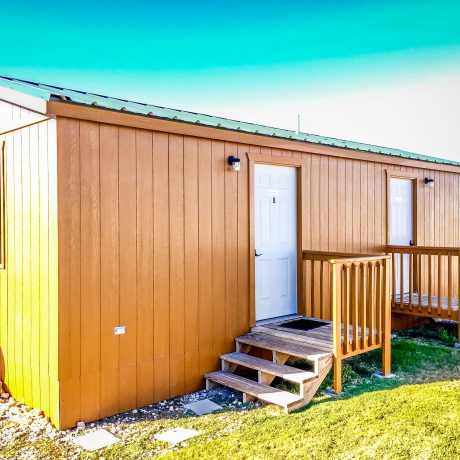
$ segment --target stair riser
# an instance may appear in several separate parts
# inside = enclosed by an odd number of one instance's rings
[[[279,354],[284,354],[290,357],[292,357],[311,362],[315,367],[315,372],[317,372],[317,362],[319,358],[311,356],[307,356],[303,355],[299,352],[300,353],[291,353],[289,354],[277,351],[272,351]],[[269,349],[263,346],[263,344],[251,344],[251,349],[255,349],[254,348],[263,350],[267,350],[271,351]],[[241,345],[245,345],[244,343],[244,339],[241,340],[236,342],[241,346]],[[238,351],[238,346],[237,349]]]
[[[230,357],[226,357],[226,355],[222,355],[221,360],[222,364],[221,369],[229,372],[234,373],[239,366],[247,369],[251,369],[259,372],[259,373],[265,374],[271,378],[270,383],[276,377],[278,377],[288,382],[289,382],[301,385],[306,383],[316,378],[318,375],[311,375],[306,378],[302,379],[298,376],[292,376],[288,373],[278,372],[273,372],[266,368],[266,366],[258,366],[255,364],[249,363],[236,359],[234,360]],[[259,380],[262,384],[269,380],[269,377],[264,377],[264,381]],[[303,373],[300,369],[298,373]]]

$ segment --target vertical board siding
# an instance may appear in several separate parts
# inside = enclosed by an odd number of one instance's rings
[[[169,229],[170,241],[169,252],[170,260],[169,264],[170,276],[170,297],[169,301],[170,311],[169,321],[170,325],[170,339],[169,395],[184,394],[185,362],[184,333],[185,329],[184,316],[184,137],[175,135],[169,135]]]
[[[120,313],[119,306],[120,260],[119,237],[119,198],[118,194],[119,174],[118,149],[118,135],[117,128],[105,125],[100,125],[100,170],[105,172],[100,175],[100,203],[101,273],[105,274],[101,279],[100,289],[101,293],[101,351],[101,402],[100,407],[101,417],[118,410],[119,390],[119,385],[114,385],[119,379],[118,367],[119,353],[117,338],[114,334],[113,324],[118,324]]]
[[[6,219],[6,262],[5,269],[0,270],[0,377],[15,398],[33,407],[43,409],[55,424],[59,422],[58,361],[58,337],[57,230],[57,213],[56,121],[50,120],[0,136],[0,141],[5,141]],[[13,118],[22,114],[14,112]]]
[[[100,219],[101,207],[100,184],[100,141],[99,124],[91,122],[80,122],[80,157],[81,191],[81,285],[81,357],[81,385],[80,400],[82,413],[91,418],[99,418],[101,405],[100,391],[101,371],[101,273],[101,256]]]
[[[169,247],[170,243],[169,228],[169,176],[168,135],[161,133],[153,133],[153,143],[154,199],[154,318],[154,400],[158,401],[169,397],[169,368],[170,315],[170,288]]]
[[[136,206],[138,210],[137,215],[137,263],[138,267],[137,282],[137,296],[138,304],[137,327],[137,405],[142,406],[150,403],[153,399],[153,391],[154,373],[153,360],[154,356],[153,349],[153,294],[153,203],[153,161],[152,132],[137,130],[136,135],[137,157],[137,187]],[[113,331],[110,332],[114,338]]]
[[[185,391],[189,392],[197,390],[201,381],[200,369],[196,362],[199,355],[199,336],[198,332],[200,323],[199,312],[199,212],[198,167],[198,140],[194,138],[184,138],[184,145],[184,326],[185,359],[184,368],[185,374],[184,379]]]
[[[304,159],[302,201],[303,228],[301,236],[304,248],[345,252],[381,253],[387,241],[387,170],[407,170],[418,177],[418,244],[435,245],[441,244],[460,245],[458,200],[460,175],[296,152],[67,119],[58,119],[59,213],[60,396],[62,426],[72,426],[79,420],[91,420],[201,388],[203,374],[218,367],[220,354],[234,349],[234,338],[250,329],[249,242],[249,177],[247,153]],[[331,319],[327,298],[329,278],[325,267],[323,271],[324,288],[322,293],[316,287],[313,306],[310,298],[305,299],[307,315]],[[7,166],[10,173],[23,177],[23,167],[35,164],[32,157]],[[9,203],[14,225],[24,233],[30,224],[20,219],[14,201]],[[226,159],[231,154],[242,159],[239,174],[228,169]],[[11,261],[14,267],[32,263],[37,257],[32,248],[29,256]],[[422,184],[425,176],[435,177],[436,187],[430,190]],[[23,237],[7,241],[10,253],[23,241]],[[30,298],[18,298],[19,305],[29,311]],[[126,335],[114,335],[114,326],[126,326]],[[15,285],[14,277],[3,277],[0,282]],[[33,199],[33,188],[39,186],[33,182],[26,192]],[[14,334],[5,345],[15,348]],[[24,364],[9,373],[23,372]],[[311,273],[307,273],[304,282],[311,282]],[[16,139],[20,153],[22,139]],[[25,354],[26,363],[34,357]]]
[[[137,319],[138,315],[137,292],[137,277],[138,273],[137,260],[137,217],[138,211],[136,206],[137,194],[137,147],[136,130],[128,128],[119,128],[119,239],[120,261],[120,314],[118,326],[125,326],[126,334],[118,336],[119,348],[119,376],[118,385],[123,394],[119,402],[120,411],[125,411],[135,406],[137,402]]]
[[[58,193],[59,197],[66,196],[68,199],[66,207],[59,206],[59,267],[65,267],[65,270],[59,269],[59,364],[60,404],[67,409],[61,412],[61,426],[72,426],[74,420],[81,420],[81,384],[80,380],[81,370],[80,356],[81,352],[81,195],[80,172],[80,127],[79,122],[68,119],[59,120],[58,141]]]

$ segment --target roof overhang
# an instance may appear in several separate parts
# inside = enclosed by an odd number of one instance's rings
[[[51,117],[64,117],[150,130],[203,138],[208,138],[222,141],[256,145],[264,147],[344,158],[368,161],[384,164],[460,173],[460,166],[425,161],[381,154],[359,150],[317,144],[258,134],[248,133],[224,128],[205,126],[186,122],[139,115],[67,102],[47,101],[46,116]]]
[[[24,92],[17,91],[13,89],[1,86],[0,87],[0,100],[10,103],[14,105],[22,107],[34,112],[45,115],[48,111],[47,103],[48,101],[42,97],[35,95],[28,94]]]

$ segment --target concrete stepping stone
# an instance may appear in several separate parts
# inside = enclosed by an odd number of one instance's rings
[[[204,399],[188,404],[184,405],[185,408],[193,412],[198,415],[204,415],[222,409],[222,407],[209,399]]]
[[[119,439],[106,430],[100,428],[99,430],[85,434],[86,435],[79,436],[73,439],[74,443],[79,446],[86,450],[93,451],[118,443]]]
[[[172,444],[176,444],[197,436],[201,433],[197,431],[180,427],[178,428],[171,429],[162,433],[157,434],[154,436],[157,440],[170,443]]]

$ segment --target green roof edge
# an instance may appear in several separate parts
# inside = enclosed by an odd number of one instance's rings
[[[240,132],[289,140],[297,142],[316,144],[402,158],[417,160],[433,163],[460,166],[460,162],[439,158],[432,156],[410,152],[398,149],[385,147],[305,133],[298,133],[294,131],[203,114],[175,109],[173,109],[96,94],[28,81],[8,77],[0,76],[0,85],[26,94],[48,100],[56,100],[63,103],[77,104],[95,108],[119,111],[156,118]],[[62,100],[63,96],[69,100]]]

